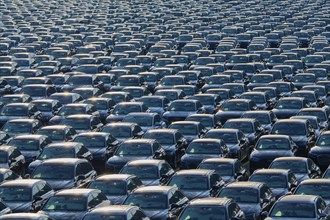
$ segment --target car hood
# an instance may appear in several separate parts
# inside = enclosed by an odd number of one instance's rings
[[[330,147],[322,147],[317,146],[313,147],[310,151],[310,153],[320,153],[318,154],[326,153],[330,153]]]
[[[210,197],[210,191],[208,190],[203,191],[199,190],[188,190],[180,189],[180,190],[189,200],[197,198],[201,198]]]
[[[37,212],[41,214],[45,214],[47,215],[51,218],[55,220],[81,220],[83,217],[87,212],[88,211],[71,212],[67,211],[57,212],[59,211],[50,212],[42,211]]]
[[[9,202],[7,201],[5,202],[8,207],[15,213],[16,212],[30,212],[31,207],[32,203],[31,201],[13,202]]]
[[[166,219],[166,218],[168,214],[168,209],[155,210],[149,209],[144,209],[145,214],[151,219],[160,219],[158,220],[162,219]]]
[[[264,159],[268,160],[273,159],[280,157],[289,156],[293,156],[293,155],[292,151],[288,150],[261,150],[263,151],[257,150],[255,150],[251,153],[250,158],[259,158],[260,160],[264,160]]]
[[[121,205],[127,197],[127,195],[118,195],[116,196],[106,195],[107,199],[111,201],[111,204],[116,205]]]
[[[63,121],[65,117],[63,116],[56,116],[52,117],[49,121],[49,124],[52,125],[56,125],[61,123],[61,121]]]
[[[288,189],[286,188],[271,188],[271,190],[275,198],[277,199],[282,196],[288,193]]]
[[[148,186],[156,186],[160,184],[160,183],[159,179],[141,179],[141,183],[142,181],[143,185]]]
[[[55,190],[66,189],[73,188],[75,184],[73,180],[47,180],[48,184]]]
[[[258,216],[261,210],[261,208],[259,204],[255,203],[238,203],[243,212],[244,212],[246,216],[250,216],[254,214],[257,216]]]

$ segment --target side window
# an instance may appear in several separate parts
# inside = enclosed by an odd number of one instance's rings
[[[128,183],[127,187],[128,191],[131,191],[142,185],[142,183],[138,178],[134,177],[132,178],[128,181]]]
[[[16,149],[15,148],[10,156],[10,159],[16,158],[20,156],[22,154]]]
[[[213,186],[214,185],[219,181],[220,177],[218,174],[212,174],[210,177],[210,186]]]
[[[105,196],[101,193],[93,193],[92,198],[89,202],[88,204],[89,208],[90,206],[91,208],[96,206],[103,202],[105,200],[107,200]]]
[[[135,134],[137,134],[141,132],[142,130],[140,127],[136,126],[135,125],[133,132]]]
[[[92,120],[91,124],[93,125],[91,126],[96,126],[102,122],[96,117],[95,116]]]
[[[156,115],[154,119],[155,124],[156,123],[160,123],[161,119],[159,115]]]
[[[160,171],[160,176],[167,174],[172,168],[171,168],[169,164],[165,163],[164,162],[161,166]]]
[[[318,199],[316,203],[317,213],[319,215],[324,212],[324,211],[326,208],[326,204],[320,199]]]
[[[185,197],[180,191],[175,191],[174,193],[170,195],[169,202],[170,205],[173,204],[177,203]]]
[[[229,216],[229,218],[235,217],[238,213],[239,211],[239,206],[238,208],[237,204],[233,203],[231,203],[228,208]]]
[[[161,146],[157,143],[154,143],[152,147],[153,148],[153,152],[156,152],[160,147]]]
[[[77,154],[78,157],[83,157],[84,155],[84,154],[88,153],[88,149],[86,147],[82,146],[81,146],[78,151]]]
[[[145,218],[147,216],[141,211],[139,210],[138,209],[132,217],[131,220],[140,220]]]
[[[86,162],[82,162],[84,163],[79,163],[77,166],[76,170],[76,174],[77,176],[81,175],[85,175],[93,170],[92,166],[88,163]]]
[[[176,133],[175,134],[175,139],[176,141],[182,138],[182,135],[178,132]]]
[[[243,169],[240,163],[241,162],[236,162],[234,166],[235,166],[235,172],[237,173],[242,171]]]

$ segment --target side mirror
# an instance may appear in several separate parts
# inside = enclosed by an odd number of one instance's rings
[[[23,178],[24,179],[29,179],[30,178],[30,174],[25,174]]]
[[[268,214],[268,211],[263,211],[260,215],[261,218],[263,219],[267,218]]]
[[[179,208],[179,205],[175,203],[174,203],[170,205],[170,210],[176,209]]]

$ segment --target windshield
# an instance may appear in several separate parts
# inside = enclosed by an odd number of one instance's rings
[[[330,147],[330,135],[328,135],[324,134],[326,135],[321,135],[317,141],[316,144],[316,146],[323,147]]]
[[[261,182],[265,183],[271,188],[287,188],[288,181],[285,175],[269,174],[255,174],[254,176],[253,174],[249,180],[250,181],[257,182]]]
[[[90,122],[88,118],[86,119],[74,118],[70,119],[72,118],[67,118],[60,123],[63,125],[65,125],[70,126],[76,130],[89,130],[91,127]]]
[[[275,161],[271,164],[270,168],[283,169],[288,169],[292,171],[293,173],[297,173],[306,174],[307,172],[307,165],[305,161],[299,161],[290,160],[286,161]]]
[[[237,134],[233,132],[231,133],[215,132],[211,132],[213,131],[209,132],[203,137],[206,138],[214,138],[221,139],[227,144],[238,144],[238,141]]]
[[[317,195],[323,198],[324,199],[330,199],[330,185],[327,183],[324,184],[320,183],[321,184],[316,183],[314,184],[301,184],[297,189],[295,192],[295,194],[299,195]]]
[[[151,139],[156,139],[160,144],[161,145],[171,145],[175,144],[175,142],[174,135],[170,133],[146,133],[144,136],[144,138]]]
[[[176,129],[179,130],[181,134],[186,135],[197,135],[198,133],[197,126],[194,124],[173,124],[169,127],[172,129]]]
[[[55,197],[51,197],[44,206],[42,210],[45,211],[71,211],[75,212],[76,211],[85,211],[87,207],[86,206],[86,199],[81,197],[82,196],[53,196]]]
[[[88,214],[84,216],[83,220],[113,220],[111,219],[116,220],[127,220],[126,212],[125,214],[119,214],[115,213],[107,214],[109,213],[105,214],[107,215],[95,213],[88,213]]]
[[[148,107],[163,107],[163,101],[162,99],[152,98],[142,98],[141,101]]]
[[[187,220],[200,219],[207,220],[224,219],[228,219],[226,216],[226,210],[224,207],[218,206],[202,206],[198,205],[200,206],[193,206],[185,208],[179,219],[182,220]]]
[[[46,94],[46,88],[44,87],[39,87],[36,86],[32,87],[26,87],[22,88],[22,93],[30,95],[32,97],[36,97],[45,96]]]
[[[122,143],[116,152],[115,155],[122,157],[127,156],[151,156],[152,154],[152,152],[150,144],[146,143]]]
[[[232,176],[233,174],[234,169],[233,164],[215,163],[201,163],[199,167],[197,168],[202,169],[215,170],[221,176]]]
[[[47,137],[49,138],[53,141],[58,141],[63,140],[65,139],[64,135],[64,131],[61,129],[53,129],[55,130],[49,129],[42,129],[38,131],[37,134],[49,136]]]
[[[52,103],[46,103],[36,102],[34,103],[38,110],[41,111],[45,112],[49,112],[53,110],[52,107]]]
[[[169,111],[196,111],[196,106],[194,102],[173,102],[169,107]]]
[[[101,181],[95,180],[88,185],[88,188],[92,189],[96,189],[101,190],[104,194],[109,195],[125,195],[127,194],[126,189],[126,183],[125,181],[117,180],[113,180]]]
[[[130,122],[135,123],[142,127],[145,126],[152,126],[153,122],[153,117],[141,116],[137,116],[129,115],[125,117],[123,121],[126,122]]]
[[[275,108],[280,109],[300,109],[304,106],[302,106],[302,102],[299,100],[300,101],[293,100],[280,100],[276,106]]]
[[[71,77],[70,79],[69,77],[68,84],[73,85],[93,85],[92,80],[92,78],[90,77]]]
[[[3,126],[2,131],[4,131],[8,133],[13,133],[17,134],[22,133],[32,133],[32,124],[28,123],[21,123],[17,122],[17,123],[12,122],[8,122]]]
[[[134,205],[139,207],[142,209],[167,209],[168,207],[167,195],[160,193],[143,193],[139,194],[134,194],[130,195],[124,203],[126,205]]]
[[[63,109],[62,107],[58,113],[58,115],[63,116],[67,116],[77,114],[84,114],[86,113],[86,109],[85,107],[71,106],[64,106]]]
[[[32,195],[31,189],[27,187],[17,186],[1,186],[0,189],[0,198],[6,202],[11,202],[26,201],[30,201],[31,199],[31,193]]]
[[[1,116],[16,116],[27,117],[28,115],[28,108],[24,106],[6,106],[2,109],[1,114]]]
[[[159,177],[158,167],[156,166],[148,166],[141,165],[137,166],[124,166],[120,173],[125,174],[131,174],[136,176],[141,179],[158,179]]]
[[[74,178],[74,166],[70,165],[63,165],[57,164],[55,165],[52,164],[48,165],[39,165],[35,170],[32,175],[32,178],[35,179],[56,180],[69,180]]]
[[[270,124],[271,122],[270,116],[267,114],[250,113],[249,113],[245,114],[244,115],[243,113],[242,118],[249,118],[256,119],[258,121],[262,124]]]
[[[79,142],[83,144],[85,147],[90,148],[100,148],[105,147],[105,137],[101,136],[77,136],[74,140],[75,142]]]
[[[305,203],[297,202],[298,203],[291,202],[280,202],[275,204],[270,214],[270,217],[282,217],[301,218],[315,218],[315,209],[314,204],[310,203]]]
[[[171,186],[179,187],[180,189],[187,190],[207,190],[210,188],[207,176],[189,175],[175,175],[177,176],[173,176],[171,180],[169,181],[168,185]]]
[[[259,196],[258,191],[259,190],[250,188],[250,189],[246,188],[242,188],[234,187],[236,188],[231,188],[227,187],[229,188],[222,188],[224,189],[220,192],[219,197],[224,198],[230,198],[234,200],[239,203],[259,203]]]
[[[39,160],[42,160],[54,158],[75,158],[75,150],[74,148],[64,147],[47,147],[45,148],[44,148],[40,155],[38,157]]]
[[[222,110],[225,111],[245,111],[250,110],[248,106],[248,103],[244,102],[225,102],[221,107]]]
[[[260,139],[257,144],[256,149],[261,150],[290,150],[290,143],[287,139],[279,138],[263,138],[265,139]]]
[[[141,108],[140,105],[118,105],[114,108],[113,113],[115,115],[126,115],[132,112],[141,112]]]
[[[110,133],[113,137],[118,138],[128,138],[132,136],[132,134],[131,127],[127,126],[105,126],[102,130],[102,132],[105,132]]]
[[[19,139],[12,139],[9,143],[9,145],[17,147],[20,151],[34,151],[39,150],[39,140]]]
[[[272,129],[271,132],[271,134],[275,134],[292,135],[306,135],[307,132],[306,129],[305,125],[301,123],[297,123],[289,122],[287,123],[276,123]]]
[[[220,149],[220,144],[217,142],[192,142],[188,147],[186,151],[186,153],[191,154],[220,154],[222,153]]]
[[[223,127],[225,128],[229,128],[238,129],[242,131],[244,133],[254,133],[254,128],[252,123],[248,122],[226,122]]]

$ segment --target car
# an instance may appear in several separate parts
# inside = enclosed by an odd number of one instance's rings
[[[222,188],[218,195],[219,198],[229,198],[235,200],[239,206],[243,211],[247,220],[250,219],[262,219],[261,216],[262,213],[270,210],[275,201],[275,197],[273,195],[270,188],[264,183],[254,182],[234,182],[228,184]]]
[[[222,128],[218,129],[212,129],[210,130],[205,134],[203,138],[212,138],[219,139],[223,140],[226,145],[229,149],[229,157],[237,158],[241,161],[248,159],[251,150],[251,146],[248,140],[244,134],[239,130],[237,129]]]
[[[166,155],[165,159],[171,162],[169,162],[173,168],[177,168],[181,162],[181,158],[185,152],[186,149],[188,145],[188,143],[184,136],[177,130],[175,129],[171,129],[167,128],[165,129],[151,129],[146,132],[143,136],[143,138],[151,139],[155,139],[162,147],[165,151]]]
[[[191,169],[187,170],[180,170],[175,173],[168,182],[167,185],[177,187],[189,200],[198,198],[213,197],[218,194],[219,191],[225,184],[221,177],[217,172],[213,170],[197,169]]]
[[[274,161],[270,164],[269,168],[282,169],[287,169],[291,170],[294,174],[299,183],[304,180],[306,179],[310,179],[319,178],[321,175],[321,171],[319,168],[311,159],[302,157],[282,157],[272,160]]]
[[[205,109],[200,101],[196,100],[183,99],[181,100],[175,100],[171,102],[167,110],[163,115],[163,119],[167,124],[171,124],[173,122],[185,120],[185,118],[192,114],[201,113],[206,113]]]
[[[298,185],[298,181],[296,180],[295,176],[290,170],[280,169],[259,169],[255,171],[254,171],[249,178],[249,181],[256,182],[262,182],[269,186],[272,192],[276,199],[280,198],[282,196],[290,194],[295,190]]]
[[[88,132],[92,131],[95,132],[100,131],[103,126],[103,124],[97,116],[85,114],[77,114],[73,115],[70,115],[63,119],[60,124],[72,127],[77,133]]]
[[[45,146],[38,156],[35,159],[35,160],[28,165],[28,173],[33,173],[33,172],[37,166],[44,162],[45,160],[57,158],[81,158],[90,161],[93,159],[92,153],[82,144],[77,142],[60,142],[56,143],[52,143]]]
[[[52,94],[56,93],[56,89],[54,85],[40,84],[32,84],[28,85],[23,85],[21,91],[19,92],[26,94],[30,95],[30,96],[33,100],[38,99],[42,99],[49,98]]]
[[[301,97],[285,97],[280,99],[276,105],[272,110],[278,119],[285,119],[298,114],[301,109],[308,107],[308,105],[307,100]]]
[[[186,121],[177,121],[170,124],[169,129],[175,129],[179,131],[185,138],[187,140],[188,144],[193,140],[197,138],[202,138],[206,132],[206,128],[199,122],[194,121],[190,121],[184,120]]]
[[[114,155],[106,161],[105,166],[107,171],[117,172],[128,162],[133,160],[144,159],[160,159],[160,160],[165,158],[165,151],[157,141],[150,139],[146,139],[142,138],[144,139],[139,139],[127,140],[121,143],[120,145],[114,153]]]
[[[248,180],[249,174],[248,170],[242,166],[242,164],[238,159],[228,158],[209,158],[205,159],[199,164],[197,168],[200,169],[205,169],[214,170],[219,174],[220,174],[221,178],[227,183],[238,181],[244,181]]]
[[[238,220],[245,219],[244,213],[235,201],[231,199],[223,198],[198,198],[200,199],[195,199],[189,202],[187,206],[183,210],[178,218],[179,220],[192,219],[203,219],[207,220],[216,219],[234,219]]]
[[[251,99],[256,105],[258,109],[263,110],[268,110],[272,109],[275,103],[273,103],[273,102],[270,98],[266,92],[251,91],[249,92],[244,92],[241,96],[241,98],[246,99]]]
[[[329,110],[328,110],[324,108],[304,108],[300,110],[297,115],[304,116],[317,116],[320,120],[320,127],[326,129],[330,128],[329,127],[329,118],[330,114]]]
[[[71,126],[63,125],[50,125],[40,128],[35,134],[47,136],[51,141],[52,143],[59,142],[63,142],[70,141],[74,138],[77,133]]]
[[[112,92],[107,92],[102,94],[102,95],[99,96],[103,98],[108,98],[112,99],[115,103],[116,104],[120,103],[121,102],[126,102],[133,101],[134,99],[132,95],[126,92],[118,91],[110,91]]]
[[[32,99],[29,95],[25,94],[7,94],[9,95],[5,95],[0,98],[0,102],[2,103],[1,107],[2,106],[6,104],[13,103],[28,103],[32,101]]]
[[[104,218],[110,218],[110,219],[114,218],[118,218],[128,220],[141,219],[146,220],[150,220],[143,211],[143,210],[136,206],[122,205],[110,205],[112,206],[108,206],[95,208],[89,212],[85,214],[85,215],[82,220],[93,220],[101,216]]]
[[[231,119],[227,120],[225,124],[224,123],[223,128],[236,129],[237,127],[240,131],[241,130],[248,140],[250,144],[251,145],[255,145],[258,140],[261,136],[265,134],[265,132],[260,123],[255,119],[244,118],[240,118],[238,119]]]
[[[189,121],[194,121],[199,122],[208,130],[214,128],[220,128],[222,125],[219,119],[213,114],[191,114],[184,120]]]
[[[246,112],[242,114],[241,118],[253,118],[257,120],[261,125],[265,131],[265,133],[269,133],[271,128],[274,123],[278,120],[275,114],[270,110],[259,110],[255,111],[246,111]]]
[[[130,195],[128,197],[124,202],[125,205],[138,205],[145,213],[151,220],[171,218],[174,219],[178,217],[183,208],[188,204],[188,200],[176,187],[166,186],[148,186],[144,187],[141,187],[136,190]]]
[[[312,147],[308,154],[308,157],[312,159],[319,167],[323,169],[323,170],[327,168],[329,164],[329,154],[330,152],[328,152],[330,145],[330,132],[328,131],[323,131],[317,140],[315,144],[316,145]]]
[[[103,82],[94,74],[80,74],[78,75],[73,75],[68,79],[67,84],[62,86],[62,91],[69,92],[70,92],[74,89],[80,87],[91,87],[98,88],[103,91],[104,91],[104,89]]]
[[[119,145],[119,141],[109,133],[105,132],[87,132],[83,133],[80,133],[74,137],[72,141],[82,143],[93,154],[93,160],[95,163],[103,162],[113,155]]]
[[[295,75],[294,75],[292,79],[292,82],[294,86],[298,89],[300,89],[304,86],[313,85],[316,83],[316,76],[314,74],[310,73],[299,73]]]
[[[57,92],[52,94],[47,98],[57,100],[59,101],[61,105],[64,105],[72,103],[76,103],[82,101],[83,99],[79,94],[70,92]]]
[[[14,220],[12,219],[19,220],[54,220],[50,218],[47,215],[34,213],[12,213],[10,214],[1,215],[0,218],[2,220]]]
[[[33,100],[31,103],[35,105],[38,110],[39,111],[40,111],[42,116],[41,120],[47,123],[52,117],[54,117],[57,112],[61,107],[62,106],[60,102],[58,100],[48,99],[43,99],[39,100]]]
[[[93,98],[85,99],[85,100],[81,102],[94,105],[97,110],[98,111],[100,116],[99,116],[102,123],[106,123],[106,118],[111,110],[115,106],[115,102],[112,99],[108,98],[95,97]]]
[[[219,118],[220,118],[221,123],[224,124],[228,119],[239,118],[241,117],[244,112],[252,110],[257,110],[257,106],[256,105],[252,100],[248,99],[230,99],[230,100],[223,102],[221,106],[220,105],[220,110],[214,115]]]
[[[290,136],[297,146],[297,150],[296,155],[301,156],[307,156],[307,155],[310,150],[314,145],[316,141],[316,138],[314,130],[312,126],[308,120],[300,119],[281,119],[276,122],[273,126],[269,134],[273,134],[277,135],[279,134],[286,135]]]
[[[142,129],[144,133],[145,132],[150,129],[159,129],[164,128],[166,127],[166,123],[162,120],[161,116],[157,113],[145,112],[132,112],[134,113],[129,113],[125,116],[124,117],[122,121],[125,122],[135,123],[139,125]]]
[[[181,159],[181,162],[180,167],[183,169],[192,169],[197,167],[198,165],[203,159],[210,158],[228,157],[229,153],[229,149],[228,148],[225,144],[223,140],[219,139],[204,138],[202,139],[196,139],[191,142],[186,150],[186,152]]]
[[[171,102],[178,99],[182,99],[187,96],[186,95],[185,93],[182,89],[176,88],[177,89],[172,88],[174,89],[161,89],[157,90],[154,94],[156,96],[164,96]]]
[[[266,220],[272,220],[288,218],[293,219],[327,219],[328,215],[328,208],[325,202],[322,198],[318,196],[306,195],[288,195],[282,197],[278,199],[272,208],[269,212],[264,212],[262,217],[267,217]]]
[[[0,126],[2,126],[8,121],[12,119],[20,119],[27,118],[40,120],[42,123],[42,114],[33,103],[9,103],[2,107],[0,114]]]
[[[214,114],[219,106],[221,99],[218,95],[214,94],[210,94],[205,93],[201,94],[198,94],[188,97],[188,99],[198,100],[202,103],[203,107],[204,105],[205,113],[210,114]]]
[[[123,122],[113,122],[105,125],[101,128],[101,132],[104,132],[109,133],[116,138],[119,142],[120,143],[126,140],[131,139],[141,138],[142,137],[144,133],[141,127],[135,123]]]
[[[25,174],[25,159],[23,155],[21,153],[16,147],[8,145],[1,145],[0,151],[1,165],[0,167],[3,168],[7,168],[18,174],[23,175]]]
[[[142,181],[141,183],[140,179],[133,175],[123,174],[104,174],[106,175],[101,175],[96,178],[85,184],[84,188],[95,189],[101,190],[107,198],[108,199],[113,203],[111,204],[122,204],[127,197],[129,195],[135,190],[138,188],[143,186]]]
[[[35,168],[33,172],[30,177],[33,179],[41,179],[46,180],[51,187],[55,190],[65,189],[69,189],[82,184],[85,182],[95,178],[96,176],[96,172],[88,161],[84,159],[74,158],[58,158],[46,160]]]
[[[250,171],[252,172],[257,169],[262,168],[267,168],[275,158],[284,157],[284,156],[291,157],[295,156],[298,149],[297,145],[293,141],[290,136],[284,135],[264,135],[259,139],[254,148],[249,158],[250,166]]]
[[[33,134],[31,135],[20,135],[12,138],[8,141],[8,145],[16,147],[21,153],[24,157],[25,159],[25,163],[28,164],[30,163],[37,157],[44,147],[51,143],[51,141],[48,137],[44,135]]]
[[[150,112],[154,112],[157,113],[162,116],[166,110],[170,101],[164,96],[158,96],[154,95],[152,96],[143,96],[137,100],[141,101],[139,102],[142,102],[149,108]]]
[[[304,97],[307,102],[308,106],[313,108],[316,107],[322,107],[323,105],[323,104],[319,98],[317,93],[314,91],[302,90],[298,90],[300,91],[295,91],[289,96],[292,97]]]
[[[95,106],[91,104],[77,103],[70,103],[72,104],[67,104],[61,107],[55,116],[50,119],[48,123],[51,125],[55,125],[59,124],[68,116],[79,114],[84,114],[93,115],[97,117],[100,117],[100,114]]]
[[[274,87],[279,91],[279,95],[282,97],[286,97],[290,96],[292,92],[296,90],[296,89],[292,83],[290,82],[283,82],[279,81],[277,82],[271,82],[267,84],[269,85],[267,86]]]
[[[329,193],[330,181],[329,179],[306,179],[301,182],[295,190],[294,193],[296,195],[314,195],[322,197],[328,206],[330,203],[330,197]]]
[[[108,116],[107,115],[106,122],[108,123],[113,122],[117,122],[122,121],[125,116],[130,113],[137,112],[149,112],[149,110],[146,105],[145,105],[141,102],[120,102],[120,103],[114,106],[114,110],[113,108]]]
[[[50,197],[38,213],[39,214],[45,214],[55,220],[61,220],[67,218],[74,220],[82,220],[84,215],[88,212],[94,208],[106,206],[110,205],[111,203],[101,191],[96,189],[67,189],[56,192],[52,197]]]
[[[4,182],[0,186],[0,197],[13,212],[34,212],[38,211],[41,207],[47,200],[49,198],[54,194],[54,190],[48,185],[46,181],[42,180],[26,179],[18,179],[16,180],[12,180]]]

